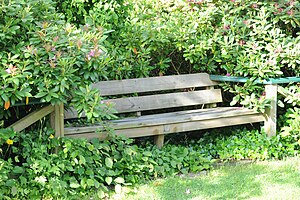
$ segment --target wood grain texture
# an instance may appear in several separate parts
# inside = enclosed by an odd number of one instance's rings
[[[133,137],[150,136],[163,134],[170,133],[187,131],[203,129],[217,127],[229,126],[239,124],[251,123],[264,121],[263,115],[248,109],[234,108],[215,108],[217,109],[212,108],[208,109],[198,110],[177,112],[164,114],[160,114],[149,116],[143,116],[135,118],[129,118],[121,120],[117,120],[111,121],[110,126],[115,129],[115,133],[125,135],[129,137]],[[83,134],[93,134],[97,130],[103,130],[103,127],[99,125],[83,127],[73,127],[65,128],[65,135],[67,136],[74,135],[71,137],[77,137],[74,134],[79,136]]]
[[[262,122],[260,116],[253,114],[255,115],[249,115],[235,116],[223,118],[210,119],[201,121],[194,121],[178,123],[171,124],[165,125],[156,125],[152,126],[135,128],[121,129],[115,130],[116,135],[123,135],[130,138],[149,136],[155,136],[165,134],[176,133],[190,131],[213,128],[221,127],[251,123]],[[84,137],[89,139],[94,138],[100,137],[101,134],[97,133],[91,129],[87,130],[86,132],[78,133],[74,133],[69,132],[66,127],[65,131],[66,135],[66,136],[76,138]],[[168,128],[165,127],[168,126]]]
[[[215,82],[210,80],[209,75],[205,73],[198,73],[196,74],[190,74],[167,76],[153,77],[145,78],[127,79],[123,80],[103,81],[94,84],[93,87],[99,89],[102,96],[106,96],[124,94],[138,93],[158,91],[178,89],[200,87],[219,85]]]
[[[143,96],[136,97],[122,98],[114,99],[108,101],[114,104],[114,108],[120,113],[142,111],[159,109],[176,107],[180,107],[212,103],[222,102],[221,89],[216,89],[214,90],[204,90],[187,92],[183,92],[163,94]]]
[[[151,110],[169,108],[189,106],[196,105],[222,102],[222,97],[220,89],[216,89],[212,90],[203,90],[186,92],[182,92],[162,94],[143,96],[113,99],[109,100],[105,100],[104,103],[108,102],[114,104],[114,109],[119,113],[135,112]],[[67,119],[77,118],[78,114],[76,110],[70,107],[65,113],[64,117]],[[86,116],[83,113],[82,117]]]
[[[54,111],[54,106],[50,105],[44,107],[29,114],[11,125],[7,128],[12,128],[16,131],[21,131],[33,124],[44,117],[48,115]]]

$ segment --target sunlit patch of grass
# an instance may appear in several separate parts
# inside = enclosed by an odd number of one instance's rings
[[[253,163],[242,165],[226,165],[213,170],[205,175],[201,174],[192,177],[188,176],[181,176],[156,180],[144,185],[139,186],[135,188],[127,188],[127,192],[112,197],[112,199],[153,200],[172,200],[187,199],[191,200],[210,199],[299,199],[300,183],[300,158],[289,158],[282,161],[266,161]]]

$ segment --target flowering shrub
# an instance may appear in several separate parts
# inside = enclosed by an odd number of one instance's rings
[[[84,7],[82,2],[78,2],[75,6],[65,6],[63,12],[72,14],[72,18],[67,15],[68,20],[79,18],[92,21],[96,24],[100,24],[105,29],[111,29],[115,30],[108,39],[106,45],[109,53],[106,67],[109,79],[117,79],[158,75],[183,73],[204,72],[234,76],[243,76],[255,79],[264,79],[288,76],[299,76],[299,54],[300,50],[298,29],[300,16],[300,2],[292,0],[271,1],[233,0],[216,1],[200,0],[188,0],[156,1],[146,0],[138,1],[131,0],[127,1],[116,1],[112,4],[108,1],[96,1],[89,7]],[[227,85],[226,88],[236,96],[233,103],[240,103],[251,107],[262,104],[267,105],[267,101],[262,102],[262,86],[257,86],[250,82],[246,84]],[[71,12],[80,7],[85,12]],[[71,1],[64,1],[69,5]]]
[[[39,101],[53,104],[66,103],[73,99],[70,105],[75,107],[80,111],[85,111],[89,119],[101,112],[100,106],[105,107],[105,105],[101,105],[101,98],[92,99],[88,96],[95,96],[95,91],[89,89],[84,93],[80,92],[81,87],[86,88],[92,83],[106,77],[105,63],[106,61],[106,51],[102,44],[105,40],[107,36],[101,27],[87,24],[77,27],[64,21],[61,14],[55,12],[54,2],[52,0],[40,1],[14,0],[7,4],[2,2],[1,16],[0,27],[5,31],[0,36],[1,40],[0,45],[1,49],[0,56],[1,60],[0,65],[0,74],[1,78],[0,85],[2,89],[0,92],[0,106],[5,109],[0,110],[0,118],[9,116],[9,108],[22,100],[26,105],[31,101]],[[90,101],[96,105],[92,107],[78,108],[76,99],[82,104],[89,104]]]
[[[0,66],[2,79],[1,86],[5,89],[0,91],[1,100],[0,105],[4,108],[0,114],[8,114],[6,110],[22,99],[25,103],[31,101],[31,97],[35,97],[40,101],[53,103],[66,102],[71,98],[78,97],[72,103],[79,111],[91,112],[90,116],[100,116],[92,113],[95,109],[77,107],[85,103],[89,104],[84,93],[76,92],[80,88],[84,88],[92,82],[104,79],[119,79],[159,75],[204,72],[234,76],[243,76],[250,77],[254,80],[288,76],[299,76],[300,38],[298,31],[300,15],[300,2],[291,0],[272,1],[230,0],[219,1],[197,0],[173,0],[169,1],[161,0],[155,2],[148,0],[137,1],[133,0],[103,1],[96,0],[91,2],[66,0],[62,1],[49,0],[43,1],[14,0],[8,5],[2,3],[0,26],[3,32],[0,36],[0,46],[3,50],[0,54],[1,62]],[[236,95],[232,104],[237,103],[263,110],[268,103],[262,94],[262,86],[254,85],[251,81],[245,84],[225,85],[225,89]],[[69,24],[64,21],[75,23],[75,25]],[[90,96],[94,94],[91,89]]]

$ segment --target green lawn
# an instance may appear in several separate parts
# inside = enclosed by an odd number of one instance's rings
[[[146,200],[180,200],[189,199],[193,200],[204,199],[284,199],[300,199],[300,158],[289,158],[283,161],[268,161],[246,164],[228,165],[216,168],[207,173],[203,173],[193,176],[192,175],[188,176],[163,179],[156,180],[145,185],[142,185],[135,188],[124,188],[122,193],[114,195],[111,199]]]

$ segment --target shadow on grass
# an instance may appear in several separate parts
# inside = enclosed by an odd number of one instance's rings
[[[281,188],[293,186],[297,192],[300,188],[300,180],[298,180],[300,175],[299,171],[295,171],[293,167],[285,166],[277,166],[273,168],[267,165],[249,164],[250,165],[229,166],[221,167],[221,169],[214,170],[207,175],[202,175],[192,178],[183,178],[177,177],[163,180],[162,184],[155,187],[155,191],[159,197],[159,199],[169,200],[186,199],[238,199],[261,198],[266,196],[266,190],[272,193],[272,187],[277,188],[275,187]]]

